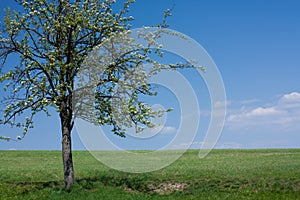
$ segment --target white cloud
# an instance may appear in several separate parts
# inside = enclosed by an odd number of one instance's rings
[[[169,148],[171,149],[189,149],[187,148],[192,149],[200,149],[203,144],[203,142],[199,141],[196,141],[192,142],[185,142],[178,144],[174,144],[174,145]]]
[[[172,149],[197,149],[202,150],[201,148],[204,142],[200,141],[195,141],[193,142],[185,142],[178,144],[173,145],[171,148]],[[235,142],[226,142],[224,143],[217,143],[214,149],[240,149],[244,147],[242,144]]]
[[[294,92],[293,93],[287,94],[282,96],[279,101],[278,104],[279,107],[289,109],[295,109],[293,108],[297,109],[298,108],[299,110],[300,104],[300,93]]]
[[[229,116],[227,119],[228,122],[240,121],[256,119],[261,118],[273,117],[276,116],[283,115],[285,112],[281,110],[279,110],[275,107],[268,107],[266,108],[260,107],[245,111],[239,111],[233,114],[229,115]],[[243,110],[245,109],[244,107]]]
[[[282,114],[282,111],[278,110],[274,107],[264,108],[260,107],[258,108],[257,108],[253,110],[249,113],[247,114],[251,117],[265,116],[269,116]]]
[[[176,131],[178,130],[174,127],[170,126],[164,126],[164,128],[163,126],[159,132],[161,134],[170,134],[178,132]]]
[[[233,129],[240,129],[242,130],[254,128],[257,129],[266,129],[272,131],[293,131],[300,130],[300,93],[295,92],[283,95],[273,104],[268,103],[267,106],[245,107],[236,111],[231,112],[227,118],[226,123],[226,127]]]
[[[289,94],[283,95],[284,96],[280,99],[283,101],[299,102],[300,102],[300,93],[294,92]]]
[[[243,145],[239,143],[235,142],[226,142],[224,143],[218,143],[215,147],[215,149],[239,149],[243,148]]]

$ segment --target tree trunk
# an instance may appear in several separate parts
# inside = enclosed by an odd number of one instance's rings
[[[71,123],[71,119],[69,118],[68,111],[67,113],[65,109],[65,112],[61,111],[60,116],[61,120],[62,136],[62,154],[64,170],[64,176],[65,188],[66,190],[70,190],[70,188],[73,184],[75,180],[74,175],[74,171],[72,157],[71,135],[72,126]]]

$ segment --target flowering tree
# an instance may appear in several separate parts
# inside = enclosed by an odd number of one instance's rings
[[[144,35],[149,44],[139,48],[126,51],[122,48],[118,50],[119,54],[109,57],[109,54],[102,54],[101,59],[93,54],[93,50],[102,44],[107,44],[107,39],[122,35],[130,30],[129,22],[134,19],[126,16],[129,6],[135,0],[128,0],[118,12],[114,12],[112,8],[115,1],[111,0],[35,0],[31,1],[21,0],[14,0],[23,8],[21,13],[7,9],[2,32],[0,36],[0,54],[1,68],[0,81],[4,86],[4,90],[7,95],[0,101],[5,108],[0,123],[23,128],[23,133],[15,140],[21,140],[33,126],[34,116],[39,112],[44,112],[49,115],[48,108],[52,106],[56,108],[60,118],[62,139],[62,153],[64,172],[65,187],[69,190],[75,179],[72,159],[71,134],[76,116],[99,125],[110,125],[114,133],[120,136],[125,136],[126,127],[135,125],[139,131],[144,126],[152,127],[151,118],[158,115],[163,111],[154,111],[148,106],[139,100],[139,95],[156,95],[151,90],[151,86],[145,82],[146,73],[141,70],[141,64],[147,62],[153,64],[154,68],[151,72],[156,73],[163,69],[181,67],[187,67],[183,65],[164,65],[157,62],[149,56],[152,52],[160,55],[159,46],[153,42],[154,35],[149,40],[149,35]],[[79,83],[74,80],[80,80],[80,72],[84,71],[88,74],[92,72],[94,63],[85,62],[86,57],[93,56],[99,60],[107,58],[107,66],[101,69],[101,73],[92,77],[94,90],[85,86],[85,90],[75,89]],[[120,88],[124,90],[131,90],[130,96],[126,95],[128,102],[120,110],[126,110],[126,116],[121,118],[113,113],[113,104],[120,104],[120,100],[124,99],[124,92],[120,92]],[[8,66],[6,61],[9,56],[18,56],[18,63],[14,66]],[[128,72],[135,75],[141,81],[136,85],[136,81],[124,78]],[[93,95],[92,101],[88,104],[83,104],[86,95]],[[92,106],[95,111],[92,116],[89,112]],[[1,136],[0,139],[13,140],[12,138]],[[164,19],[163,24],[158,27],[162,29],[166,27]],[[110,53],[116,52],[116,48],[111,48]],[[122,86],[115,89],[117,84]],[[169,15],[167,10],[165,17]]]

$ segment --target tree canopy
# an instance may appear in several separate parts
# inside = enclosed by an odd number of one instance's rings
[[[5,66],[9,71],[1,74],[0,81],[7,83],[3,89],[10,93],[2,102],[7,105],[4,111],[4,119],[1,123],[24,128],[23,137],[32,126],[34,115],[40,111],[48,113],[48,106],[52,106],[56,108],[60,111],[65,107],[70,119],[73,118],[72,113],[72,104],[75,78],[84,60],[94,48],[100,45],[106,39],[114,36],[119,35],[130,28],[128,22],[134,19],[131,16],[127,17],[125,15],[128,11],[128,7],[133,1],[125,2],[122,10],[116,13],[112,10],[113,1],[108,0],[104,1],[52,1],[41,0],[37,1],[16,1],[23,6],[24,11],[18,12],[7,9],[5,20],[5,26],[1,36],[0,45],[0,55],[2,68],[8,56],[12,55],[20,58],[20,62],[15,64],[15,66]],[[147,60],[148,49],[142,53],[131,54],[129,59],[127,54],[121,55],[117,62],[110,64],[110,69],[103,72],[98,84],[99,88],[97,102],[97,107],[99,111],[99,124],[113,124],[111,119],[107,119],[110,113],[110,108],[106,106],[111,102],[112,84],[108,89],[107,85],[118,82],[123,74],[130,68],[136,67],[141,60]],[[17,121],[23,112],[30,109],[30,113],[26,112],[27,116],[25,122]],[[120,135],[124,136],[124,131],[120,131],[120,128],[114,127],[114,132]],[[141,87],[139,92],[151,94],[145,86],[143,91]],[[139,103],[141,110],[147,109]],[[134,108],[134,112],[138,111]]]

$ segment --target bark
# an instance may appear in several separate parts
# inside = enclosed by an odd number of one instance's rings
[[[72,157],[72,153],[71,134],[72,126],[71,121],[71,117],[67,109],[63,109],[60,113],[61,124],[62,132],[62,155],[64,170],[64,175],[65,189],[69,191],[71,187],[75,181],[74,174],[73,162]]]

